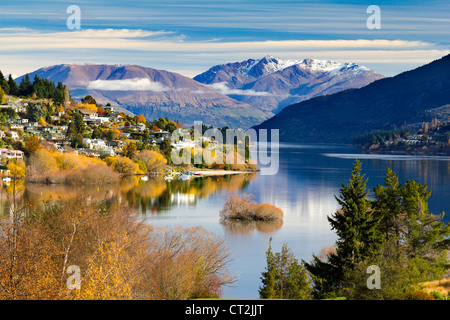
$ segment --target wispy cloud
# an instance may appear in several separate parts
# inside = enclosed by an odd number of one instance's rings
[[[374,39],[291,40],[239,41],[210,40],[212,41],[186,39],[184,35],[169,31],[151,31],[139,29],[87,29],[76,31],[52,32],[23,28],[0,28],[1,58],[7,69],[0,65],[3,72],[19,74],[32,71],[46,65],[58,63],[74,63],[87,62],[129,64],[141,64],[150,67],[178,72],[189,76],[193,76],[209,69],[212,65],[260,57],[270,54],[281,58],[294,59],[312,58],[356,63],[367,66],[384,75],[391,75],[397,71],[404,71],[406,63],[415,66],[427,63],[450,53],[449,49],[431,42],[421,41]],[[242,94],[261,94],[253,92],[241,93]],[[381,65],[386,69],[377,69]]]
[[[114,80],[96,80],[92,81],[87,84],[87,88],[92,90],[113,91],[145,91],[162,92],[170,90],[170,88],[158,82],[153,82],[146,78],[132,78],[134,79]]]
[[[273,94],[266,92],[262,92],[249,89],[246,90],[229,88],[229,87],[226,82],[222,82],[218,83],[214,83],[209,86],[223,94],[228,95],[239,95],[258,96],[270,96]]]

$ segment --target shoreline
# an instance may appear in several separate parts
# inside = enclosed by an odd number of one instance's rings
[[[233,174],[243,174],[256,173],[256,170],[255,172],[247,171],[242,171],[222,170],[207,170],[204,169],[200,170],[185,170],[191,173],[197,174],[201,174],[204,176],[221,176]],[[174,171],[176,172],[168,172],[164,173],[164,175],[169,174],[175,175],[179,175],[183,173],[184,172],[180,172]]]

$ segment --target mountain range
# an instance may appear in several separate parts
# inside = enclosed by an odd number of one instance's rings
[[[375,81],[364,87],[357,89],[348,89],[334,94],[317,97],[288,106],[272,118],[253,128],[258,129],[279,129],[280,141],[339,143],[351,143],[356,136],[378,129],[386,129],[399,128],[403,125],[429,121],[438,114],[447,113],[450,102],[450,54],[442,58],[410,71],[404,72],[395,76]]]
[[[179,120],[182,124],[191,125],[196,121],[201,120],[205,123],[219,127],[226,126],[247,128],[264,120],[270,116],[257,108],[229,97],[208,86],[176,73],[134,65],[72,64],[62,64],[39,69],[29,74],[31,80],[37,75],[55,82],[60,81],[68,86],[72,98],[78,100],[87,95],[92,95],[98,103],[104,104],[108,103],[128,111],[134,114],[142,114],[149,119],[164,117],[174,120]],[[19,84],[21,77],[16,79]]]
[[[321,95],[335,93],[345,89],[362,87],[384,77],[366,67],[351,63],[341,63],[327,60],[307,59],[302,60],[282,59],[271,56],[266,56],[259,60],[250,59],[245,61],[218,65],[211,68],[207,71],[193,78],[196,81],[207,84],[234,99],[257,107],[266,112],[277,113],[288,105]]]
[[[29,74],[31,80],[35,75],[56,82],[60,81],[69,87],[71,97],[77,100],[90,94],[101,104],[109,103],[120,110],[143,115],[149,119],[165,117],[179,121],[186,125],[192,125],[194,121],[200,121],[217,127],[246,128],[256,125],[273,116],[285,106],[314,96],[331,93],[350,88],[357,88],[383,77],[367,68],[351,63],[341,63],[330,61],[310,59],[298,60],[285,60],[269,56],[257,60],[251,59],[245,61],[216,66],[192,79],[172,72],[135,65],[79,64],[62,64],[39,69]],[[15,79],[18,83],[24,76]]]

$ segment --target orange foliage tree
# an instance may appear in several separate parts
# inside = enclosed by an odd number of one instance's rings
[[[139,152],[138,152],[134,158],[134,159],[142,161],[144,163],[146,168],[148,172],[161,172],[166,164],[167,164],[167,159],[161,154],[157,152],[150,150],[143,150]]]
[[[29,135],[25,140],[25,150],[30,154],[32,154],[37,151],[40,147],[40,141],[37,135]]]
[[[139,115],[138,115],[134,117],[135,122],[138,123],[146,123],[147,121],[143,115],[143,114]]]
[[[86,195],[80,194],[75,199],[47,203],[30,211],[26,215],[16,207],[12,215],[2,220],[0,226],[0,299],[176,299],[206,298],[219,297],[223,287],[232,283],[236,279],[228,273],[229,253],[222,240],[201,228],[185,229],[180,228],[156,230],[145,222],[138,220],[132,210],[117,204],[106,205],[102,202],[94,202]],[[72,290],[67,286],[69,266],[77,266],[80,271],[81,279],[80,288]]]

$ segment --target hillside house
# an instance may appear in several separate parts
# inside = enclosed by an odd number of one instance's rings
[[[22,151],[18,150],[11,150],[4,148],[0,148],[0,158],[3,159],[7,158],[8,159],[23,159],[24,154]]]
[[[78,111],[83,117],[84,118],[91,118],[89,119],[97,118],[98,116],[97,112],[93,110],[83,109],[78,109]]]

